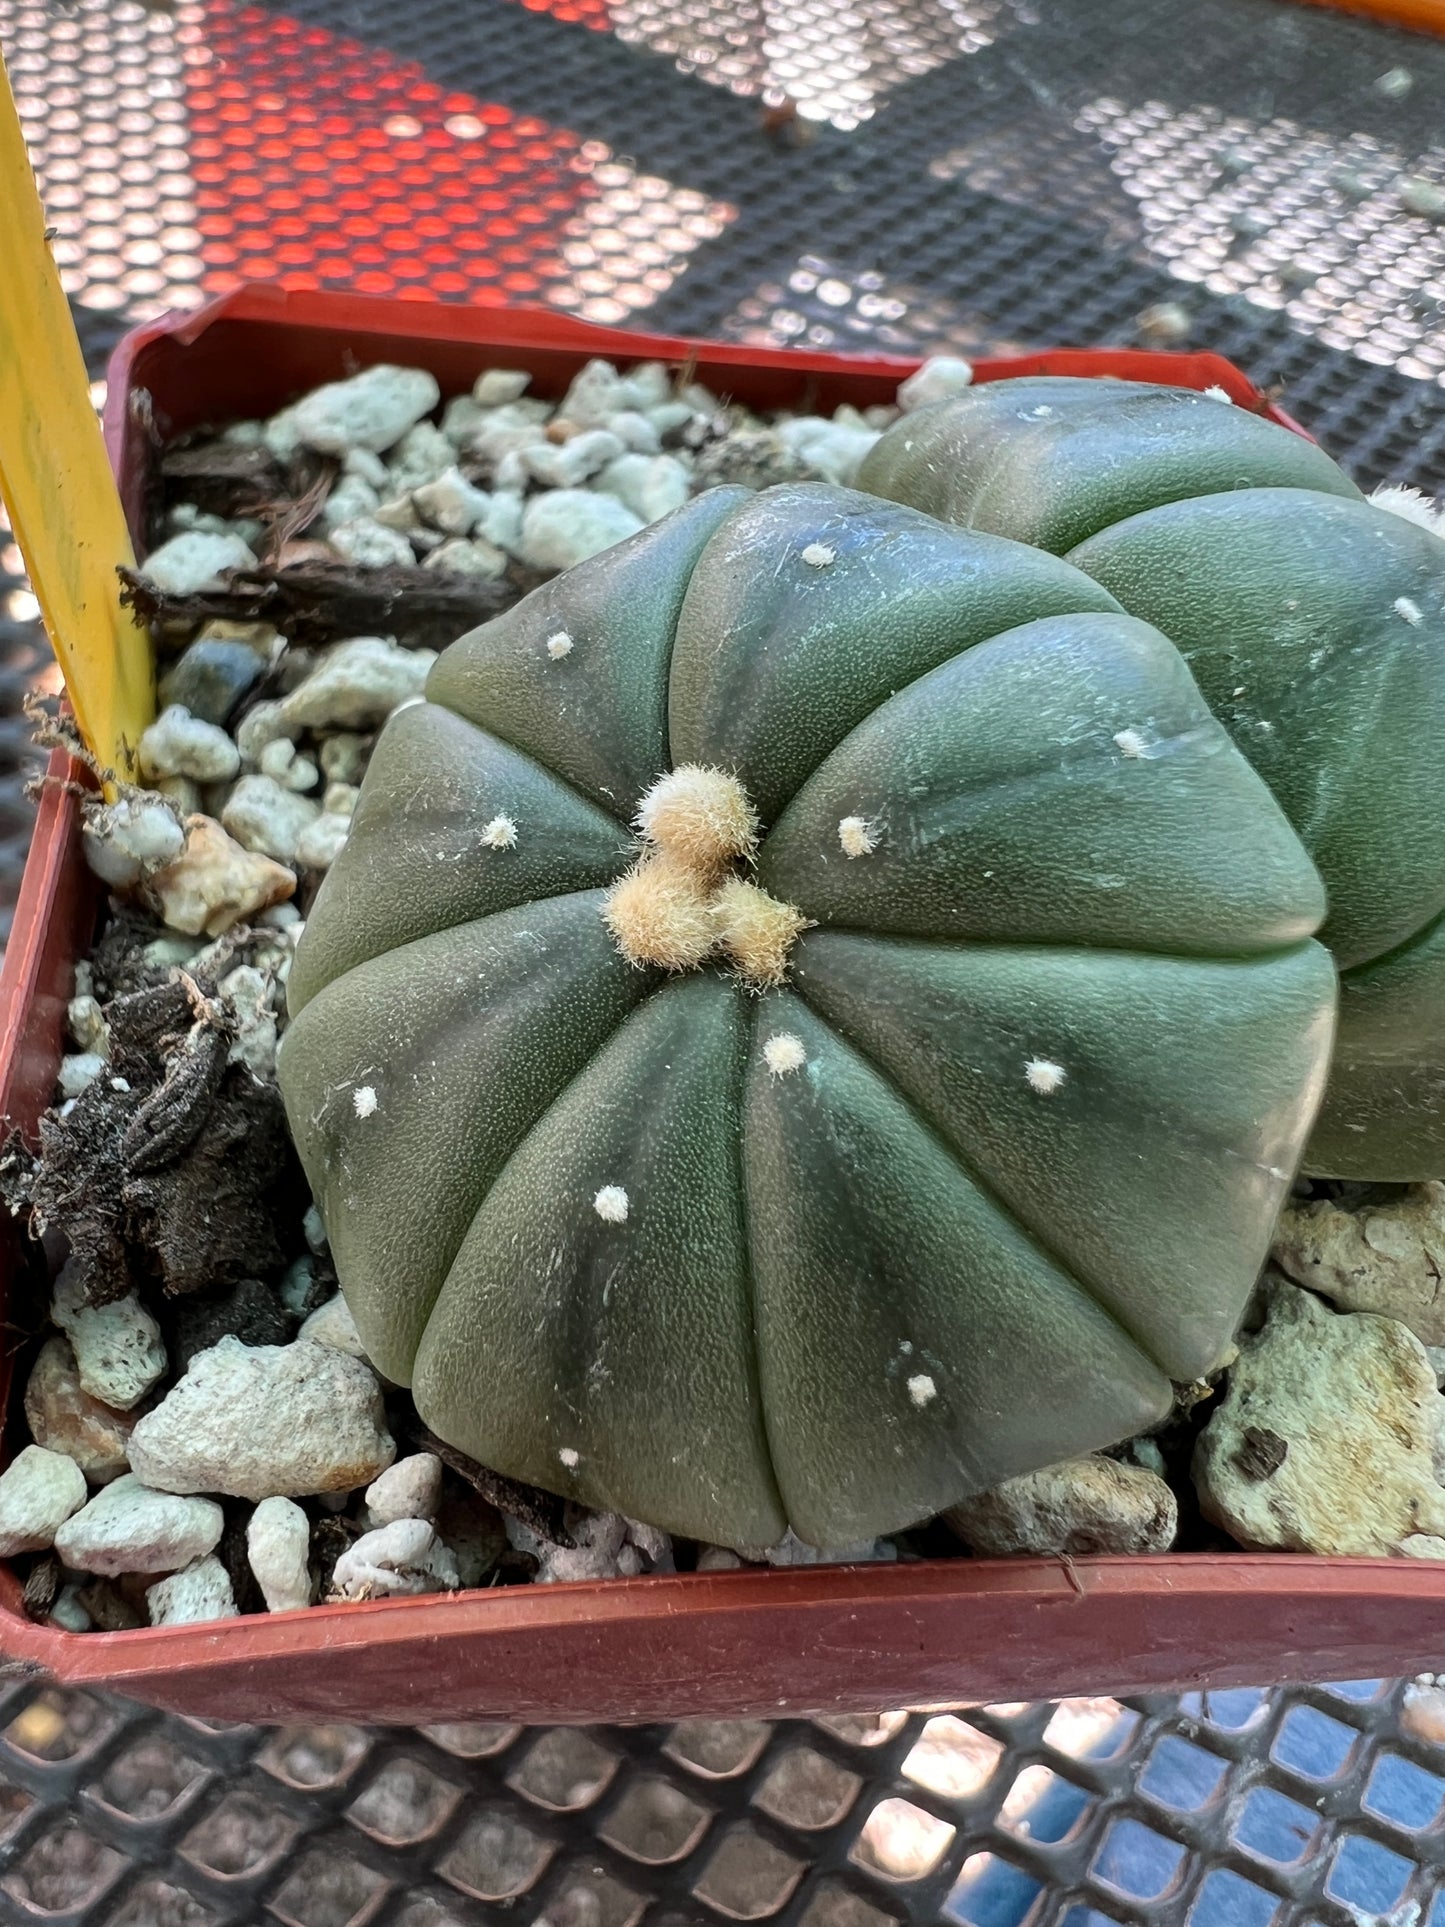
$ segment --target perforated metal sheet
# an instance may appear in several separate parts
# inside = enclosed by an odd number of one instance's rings
[[[1269,0],[415,0],[303,0],[291,9],[218,0],[0,0],[0,28],[94,374],[120,326],[254,276],[464,300],[540,299],[607,322],[645,313],[664,326],[763,342],[913,349],[1134,341],[1150,308],[1269,384],[1363,481],[1445,481],[1445,226],[1419,208],[1445,176],[1445,44]],[[1430,1693],[1381,1683],[1130,1702],[1089,1702],[841,1724],[556,1731],[207,1728],[116,1701],[25,1684],[0,1690],[0,1920],[133,1927],[279,1921],[294,1927],[445,1927],[497,1917],[576,1927],[753,1919],[836,1927],[954,1918],[981,1927],[1445,1925],[1445,1733]],[[26,832],[19,694],[48,670],[13,547],[0,535],[0,896],[11,902]]]

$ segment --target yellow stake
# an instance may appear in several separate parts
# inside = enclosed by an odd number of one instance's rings
[[[123,775],[133,773],[133,748],[154,713],[152,654],[146,628],[120,604],[117,566],[134,566],[134,555],[89,391],[83,357],[45,233],[44,215],[7,76],[0,60],[0,489],[84,738],[102,765]]]

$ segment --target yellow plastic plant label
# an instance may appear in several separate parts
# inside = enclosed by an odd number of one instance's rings
[[[44,216],[8,78],[0,61],[0,450],[0,489],[83,735],[102,766],[131,775],[135,744],[154,713],[152,654],[146,628],[120,601],[119,565],[134,566],[133,551],[89,392],[86,370],[66,298],[46,240]]]

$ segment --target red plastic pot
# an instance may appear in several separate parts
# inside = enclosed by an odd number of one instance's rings
[[[650,1721],[691,1716],[757,1717],[1396,1673],[1438,1663],[1445,1624],[1445,1568],[1411,1560],[1342,1560],[1236,1554],[1075,1560],[972,1560],[653,1577],[339,1606],[190,1627],[75,1636],[26,1621],[16,1576],[0,1567],[0,1650],[10,1667],[106,1687],[191,1715],[251,1721],[315,1717],[414,1722],[473,1716],[530,1722]],[[699,379],[758,408],[887,401],[914,362],[765,350],[603,330],[548,313],[402,304],[259,287],[131,333],[112,359],[105,431],[136,535],[155,441],[204,423],[268,413],[305,388],[380,359],[427,365],[450,395],[496,359],[532,369],[539,392],[559,392],[586,358],[694,360]],[[98,897],[79,856],[75,796],[53,783],[43,801],[0,985],[0,1117],[30,1133],[53,1090],[74,966],[93,930]],[[1232,366],[1214,356],[1072,351],[978,364],[979,380],[1025,373],[1093,374],[1225,388],[1234,400],[1282,419]]]

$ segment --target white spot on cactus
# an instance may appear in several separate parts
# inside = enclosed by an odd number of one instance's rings
[[[370,1086],[362,1086],[353,1091],[353,1107],[357,1119],[366,1119],[374,1115],[378,1110],[379,1102],[376,1090]]]
[[[926,1374],[917,1374],[907,1379],[907,1389],[915,1407],[922,1408],[932,1401],[937,1396],[937,1388],[933,1378]]]
[[[569,1447],[559,1448],[558,1457],[562,1465],[569,1470],[575,1469],[579,1463],[579,1453],[575,1448]]]
[[[496,850],[510,849],[515,846],[517,839],[517,826],[512,818],[504,814],[498,814],[487,823],[481,833],[481,840],[484,846]]]
[[[598,1190],[592,1203],[596,1213],[604,1222],[618,1224],[625,1223],[629,1217],[630,1201],[627,1191],[618,1185],[607,1185]]]
[[[1039,1094],[1053,1095],[1065,1084],[1067,1074],[1064,1068],[1053,1061],[1035,1058],[1028,1061],[1025,1066],[1025,1075],[1030,1088]]]
[[[1232,406],[1232,398],[1222,386],[1216,385],[1211,385],[1202,392],[1205,397]]]
[[[844,853],[850,859],[872,854],[877,849],[878,837],[877,826],[860,816],[853,815],[842,818],[838,825],[839,842]]]
[[[1423,621],[1423,613],[1417,604],[1409,598],[1402,596],[1395,600],[1392,606],[1394,613],[1411,626],[1417,626]]]
[[[821,569],[828,567],[836,560],[836,551],[825,543],[815,542],[806,546],[801,553],[801,558],[804,563],[812,568]]]
[[[806,1051],[801,1039],[793,1033],[782,1032],[773,1034],[765,1042],[762,1055],[769,1072],[776,1077],[795,1072],[806,1065]]]
[[[561,660],[571,653],[574,646],[573,639],[564,629],[556,632],[547,638],[546,645],[547,654],[554,661]]]
[[[1143,755],[1147,747],[1147,740],[1138,729],[1127,728],[1114,734],[1113,741],[1123,756],[1132,759],[1137,759]]]

